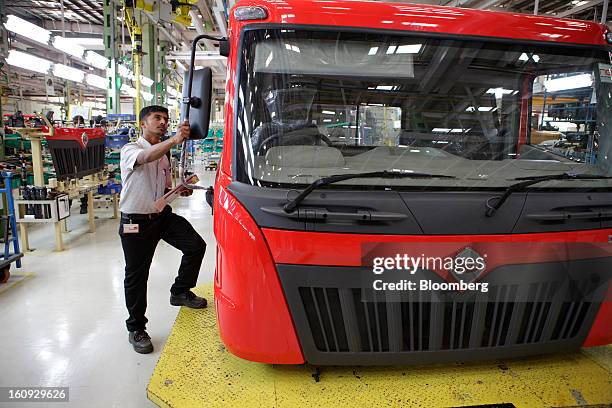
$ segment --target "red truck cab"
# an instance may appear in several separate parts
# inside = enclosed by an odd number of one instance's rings
[[[257,1],[239,1],[230,13],[225,116],[225,144],[215,184],[214,229],[217,240],[215,299],[220,336],[230,352],[244,359],[275,364],[402,364],[502,358],[568,350],[612,342],[610,275],[612,271],[612,129],[611,34],[605,26],[589,22],[457,8],[365,1]],[[410,258],[412,269],[399,263]],[[461,282],[477,289],[452,286]]]

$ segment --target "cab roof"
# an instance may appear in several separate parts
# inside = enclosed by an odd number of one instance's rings
[[[235,7],[248,6],[259,6],[267,11],[267,19],[237,22],[241,25],[253,23],[260,23],[315,26],[322,27],[332,26],[433,33],[466,36],[491,37],[513,40],[521,40],[557,43],[607,45],[606,36],[608,28],[604,25],[586,21],[565,19],[516,13],[438,6],[388,2],[352,0],[243,0],[236,3]],[[232,12],[231,18],[233,25],[237,23]]]

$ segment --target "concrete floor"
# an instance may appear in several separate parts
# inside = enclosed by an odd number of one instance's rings
[[[180,308],[169,305],[169,291],[180,262],[181,253],[163,242],[159,245],[151,268],[148,297],[148,331],[152,338],[155,350],[152,354],[142,355],[135,353],[128,341],[125,323],[126,315],[123,292],[124,261],[118,234],[118,220],[111,219],[112,209],[96,209],[96,233],[88,233],[87,215],[79,215],[78,199],[73,205],[69,225],[70,232],[64,234],[65,252],[54,252],[54,231],[52,225],[36,225],[30,229],[30,246],[34,251],[27,253],[21,269],[12,268],[11,274],[31,272],[35,275],[0,293],[0,387],[15,386],[70,386],[70,403],[49,403],[51,407],[148,407],[156,406],[147,399],[146,388]],[[206,241],[208,247],[197,284],[213,282],[215,247],[210,210],[205,201],[204,191],[196,191],[192,197],[178,199],[173,205],[175,212],[187,218]],[[203,186],[213,185],[214,172],[198,171]],[[2,407],[45,407],[46,403],[0,403]]]

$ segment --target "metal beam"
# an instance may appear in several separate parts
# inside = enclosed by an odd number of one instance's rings
[[[455,7],[463,7],[465,6],[473,0],[454,0],[445,3],[444,6]]]
[[[109,82],[109,87],[107,90],[107,113],[121,113],[120,89],[117,85],[118,72],[117,69],[117,63],[120,56],[119,51],[119,38],[117,24],[116,6],[113,0],[104,0],[104,31],[105,55],[110,61],[109,70],[107,68],[106,77]]]
[[[8,33],[3,24],[6,12],[5,0],[0,0],[0,58],[6,58],[8,55]],[[0,94],[1,96],[1,91]],[[1,113],[1,108],[0,111]]]
[[[219,0],[214,0],[216,6],[212,8],[216,22],[223,37],[227,37],[227,22],[225,17],[223,3]]]
[[[202,20],[199,16],[197,11],[193,9],[188,12],[192,19],[193,23],[194,26],[198,35],[206,34]],[[214,50],[215,48],[211,40],[205,39],[202,41],[205,45],[206,50]]]
[[[606,24],[607,20],[608,8],[609,4],[609,0],[604,0],[604,5],[603,3],[602,11],[601,24]]]
[[[70,2],[80,10],[85,12],[87,17],[84,17],[90,22],[91,22],[90,18],[94,20],[95,22],[99,23],[103,23],[103,16],[98,15],[97,9],[92,7],[92,5],[85,2],[81,0],[70,0]]]
[[[488,9],[491,7],[493,7],[503,2],[503,0],[488,0],[490,1],[485,1],[485,2],[478,5],[479,6],[473,7],[476,9]]]
[[[209,6],[208,5],[204,0],[199,0],[196,6],[198,11],[201,15],[206,17],[206,20],[210,21],[213,26],[212,29],[214,29],[214,19]]]
[[[219,60],[223,61],[227,59],[226,57],[220,55],[218,51],[196,51],[195,60],[198,61],[212,61]],[[176,60],[189,61],[191,56],[190,57],[190,52],[184,51],[175,51],[168,53],[165,58],[167,60]]]
[[[69,22],[65,22],[66,29],[69,31],[74,33],[97,34],[99,35],[104,33],[104,26],[85,23]],[[57,26],[54,20],[43,20],[41,26],[46,29],[51,30],[61,30],[61,28],[57,28]],[[83,30],[84,25],[89,30]]]
[[[141,11],[151,22],[157,26],[159,30],[168,40],[171,44],[180,49],[188,50],[189,48],[180,44],[180,40],[173,36],[154,15],[147,11]]]
[[[592,0],[582,5],[578,6],[577,6],[569,10],[556,14],[556,17],[561,18],[567,17],[581,12],[596,6],[602,3],[604,1],[602,0]]]

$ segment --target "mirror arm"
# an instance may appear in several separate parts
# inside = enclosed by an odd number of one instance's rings
[[[189,72],[188,90],[188,94],[187,98],[183,98],[183,103],[186,105],[185,120],[189,121],[190,107],[198,108],[202,102],[200,98],[192,97],[193,74],[195,63],[195,56],[198,42],[203,39],[207,39],[221,42],[222,41],[227,41],[226,38],[215,37],[204,34],[195,37],[192,43]],[[183,186],[190,189],[206,189],[206,187],[187,183],[185,174],[186,170],[187,144],[187,139],[182,142],[180,163],[179,165],[180,181]]]

